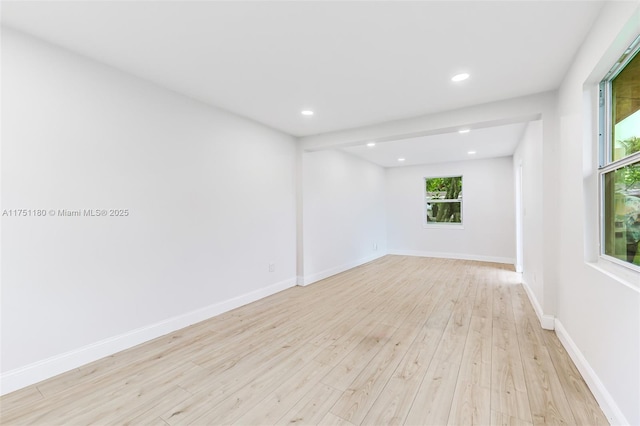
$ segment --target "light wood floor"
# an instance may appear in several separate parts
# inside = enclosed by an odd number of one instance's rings
[[[452,260],[388,256],[304,288],[296,287],[190,327],[0,398],[2,424],[82,425],[93,424],[217,425],[232,424],[446,425],[519,425],[542,424],[592,425],[609,424],[586,385],[554,333],[542,330],[516,274],[506,265]]]

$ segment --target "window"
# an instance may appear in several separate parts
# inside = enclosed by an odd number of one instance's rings
[[[455,176],[453,177],[441,177],[425,178],[425,192],[426,208],[425,223],[428,225],[439,224],[448,225],[455,224],[462,225],[462,176]]]
[[[640,239],[640,57],[638,53],[640,46],[640,35],[600,84],[600,166],[599,170],[601,206],[601,254],[610,259],[640,271],[640,251],[638,247]]]

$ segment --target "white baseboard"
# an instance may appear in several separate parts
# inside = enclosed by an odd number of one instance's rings
[[[399,255],[440,258],[451,259],[467,260],[498,263],[509,264],[515,264],[515,258],[487,256],[461,253],[453,253],[431,252],[408,250],[389,250],[387,254]]]
[[[291,278],[255,291],[156,323],[143,327],[69,351],[1,374],[0,379],[0,391],[1,395],[17,390],[113,354],[210,318],[276,293],[296,285],[296,278]]]
[[[317,273],[302,277],[302,283],[299,283],[300,286],[305,286],[337,274],[361,265],[372,261],[384,256],[388,253],[382,252],[381,253],[354,261],[335,267],[330,268]]]
[[[540,304],[538,300],[535,296],[532,290],[527,283],[522,279],[522,284],[538,318],[542,328],[546,330],[555,330],[555,316],[546,314],[545,315]]]
[[[572,339],[560,321],[556,318],[555,323],[555,331],[559,339],[567,351],[568,354],[580,372],[611,425],[629,425],[629,423],[611,395],[609,393],[578,347]]]

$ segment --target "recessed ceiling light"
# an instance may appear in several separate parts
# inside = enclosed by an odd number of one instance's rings
[[[476,153],[477,152],[472,150],[467,152],[469,153],[467,154],[471,155],[475,155]]]
[[[370,142],[365,145],[368,147],[374,147],[376,145],[375,142]]]
[[[306,116],[310,116],[314,115],[314,112],[310,110],[303,110],[302,109],[301,114]]]
[[[463,134],[469,133],[470,131],[470,129],[462,129],[458,131],[458,133]]]
[[[454,82],[459,82],[467,79],[471,76],[467,73],[460,73],[462,74],[458,74],[452,77],[451,80]]]
[[[397,161],[402,162],[406,161],[405,160],[405,158],[398,158]]]

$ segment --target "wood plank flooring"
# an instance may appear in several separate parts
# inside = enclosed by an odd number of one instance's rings
[[[601,425],[609,424],[554,332],[542,330],[517,275],[506,265],[466,261],[397,256],[388,256],[306,287],[296,287],[0,398],[0,420],[1,424],[74,425],[208,425],[229,424],[252,425],[361,425],[538,425],[542,424]]]

